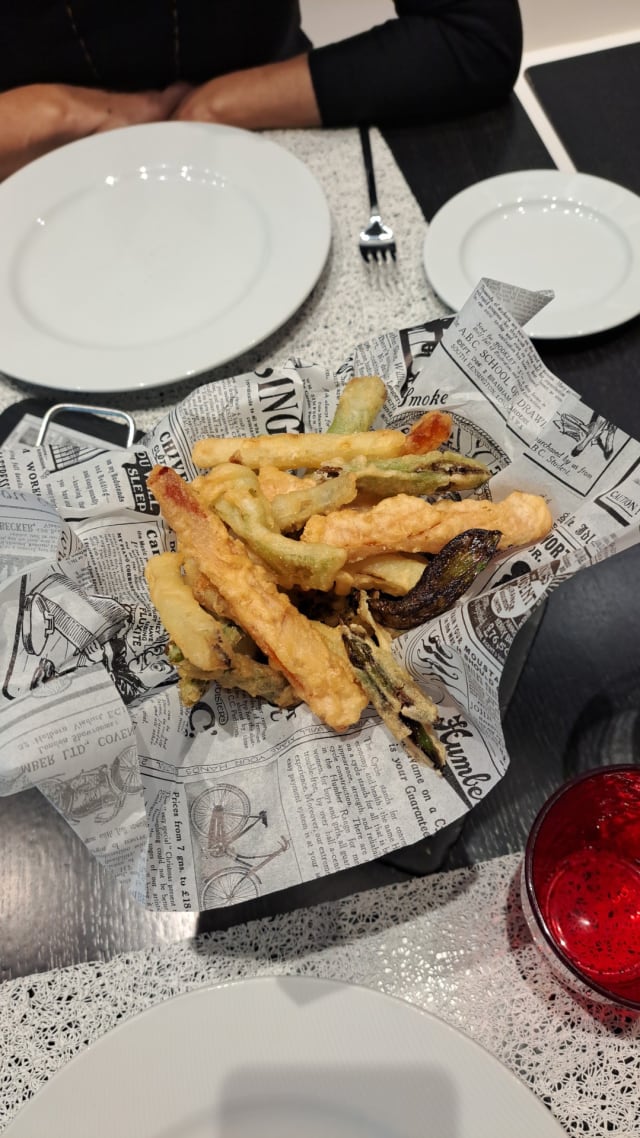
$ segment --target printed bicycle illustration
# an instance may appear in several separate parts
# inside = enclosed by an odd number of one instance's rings
[[[218,869],[205,880],[202,890],[201,903],[203,908],[214,908],[231,905],[257,897],[260,891],[261,879],[258,871],[289,848],[290,841],[281,834],[277,847],[267,852],[253,854],[236,848],[236,843],[256,827],[269,825],[266,809],[252,815],[250,801],[246,793],[236,786],[220,783],[203,791],[193,802],[190,810],[192,826],[199,838],[205,859],[230,858],[235,864]]]
[[[110,764],[104,763],[89,771],[83,771],[69,779],[53,778],[42,784],[48,798],[70,821],[77,821],[94,813],[99,824],[109,822],[118,814],[124,804],[127,794],[138,792],[141,786],[137,749],[131,746],[122,751]]]

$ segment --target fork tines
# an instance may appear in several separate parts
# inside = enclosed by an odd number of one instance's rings
[[[366,262],[382,260],[386,261],[388,255],[394,262],[396,258],[396,245],[392,230],[382,224],[376,219],[380,232],[370,233],[371,225],[360,233],[359,247],[361,255]]]

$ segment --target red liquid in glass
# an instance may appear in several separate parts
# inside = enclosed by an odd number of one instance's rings
[[[570,853],[562,859],[548,886],[543,906],[549,928],[569,957],[588,975],[600,982],[615,980],[626,983],[640,977],[640,864],[625,857],[623,852],[587,848]]]

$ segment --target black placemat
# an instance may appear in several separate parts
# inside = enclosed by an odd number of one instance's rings
[[[426,219],[430,221],[441,206],[457,193],[486,178],[523,169],[555,168],[554,163],[536,130],[516,97],[512,97],[496,108],[460,119],[449,119],[421,127],[385,127],[382,132]]]
[[[640,160],[638,144],[638,121],[640,106],[640,42],[568,58],[532,67],[525,74],[544,110],[577,168],[581,171],[611,179],[640,194]]]

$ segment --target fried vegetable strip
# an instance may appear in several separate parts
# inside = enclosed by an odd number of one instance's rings
[[[448,440],[452,427],[452,417],[447,413],[436,410],[430,410],[418,419],[411,427],[406,438],[405,453],[423,453],[436,449]]]
[[[272,504],[262,494],[258,478],[253,470],[231,464],[223,464],[206,475],[196,480],[195,489],[203,504],[212,506],[238,537],[277,573],[278,583],[285,589],[295,588],[328,590],[332,587],[336,574],[346,560],[346,555],[335,547],[327,545],[304,545],[281,534],[275,521]],[[356,490],[352,485],[352,498]]]
[[[220,624],[212,615],[204,611],[195,599],[181,572],[182,556],[177,553],[165,552],[150,559],[145,567],[145,576],[152,601],[165,628],[184,656],[193,661],[198,667],[208,671],[227,667],[229,661]]]
[[[375,620],[396,629],[412,628],[445,612],[465,593],[479,573],[484,569],[495,552],[501,536],[500,531],[468,530],[454,538],[428,563],[418,583],[403,596],[385,596],[375,595],[369,599],[369,610]]]
[[[252,696],[282,707],[295,706],[299,701],[283,676],[268,665],[257,661],[241,652],[232,652],[230,658],[229,667],[221,670],[206,671],[198,668],[189,660],[184,658],[172,660],[178,673],[181,698],[189,707],[200,698],[204,690],[215,680],[221,687],[229,689],[238,688]],[[168,656],[172,659],[171,650]]]
[[[231,619],[228,607],[219,592],[202,572],[192,558],[185,558],[183,567],[185,579],[198,603],[209,612],[220,619],[227,621]]]
[[[192,456],[194,462],[198,467],[209,468],[231,461],[255,469],[267,464],[286,470],[292,470],[301,468],[316,469],[324,463],[339,459],[347,461],[361,455],[374,459],[393,457],[404,453],[406,438],[401,431],[383,429],[343,435],[315,434],[284,434],[246,438],[212,438],[200,440],[193,445]]]
[[[191,707],[197,703],[202,697],[208,688],[210,681],[206,679],[197,678],[179,675],[178,684],[178,689],[180,701],[184,707]]]
[[[343,627],[342,631],[350,661],[370,701],[393,736],[405,746],[414,759],[440,769],[446,764],[446,754],[433,729],[438,714],[436,706],[430,698],[424,694],[402,665],[393,656],[390,637],[374,623],[368,612],[365,597],[361,594],[357,615]]]
[[[342,435],[366,431],[371,428],[387,397],[386,386],[379,376],[360,376],[351,378],[341,393],[333,419],[328,429],[328,433]]]
[[[280,706],[290,706],[298,701],[283,676],[268,665],[256,661],[238,648],[244,643],[251,648],[251,643],[244,632],[235,625],[217,620],[201,608],[181,574],[181,554],[163,553],[151,559],[145,570],[152,600],[172,640],[167,653],[179,676],[181,697],[186,706],[191,706],[214,679],[225,688],[235,687]]]
[[[450,539],[470,528],[501,530],[499,549],[536,542],[548,533],[552,525],[551,515],[545,500],[537,495],[515,491],[500,502],[470,499],[432,503],[403,494],[384,499],[368,509],[359,511],[348,507],[326,516],[316,516],[310,519],[302,534],[301,541],[326,542],[347,550],[349,561],[356,561],[374,554],[393,551],[438,553]]]
[[[340,468],[343,472],[351,472],[356,476],[358,490],[380,497],[386,497],[402,493],[419,495],[431,495],[453,491],[459,492],[477,487],[485,483],[490,477],[490,472],[483,463],[452,452],[433,451],[426,454],[410,454],[371,462],[364,459],[357,459],[333,468],[329,464],[320,468],[319,473],[328,473]]]
[[[385,553],[378,556],[374,555],[357,562],[348,562],[337,575],[334,590],[337,596],[347,596],[353,589],[362,590],[377,589],[393,596],[403,596],[416,586],[425,569],[425,559],[419,555]]]
[[[315,514],[326,514],[352,502],[356,497],[358,490],[356,476],[349,472],[317,482],[311,487],[297,489],[274,497],[271,502],[272,513],[275,524],[282,533],[301,529],[308,519]]]
[[[262,493],[256,473],[251,469],[232,463],[224,463],[194,480],[191,484],[203,505],[207,507],[216,507],[221,498],[239,496],[245,504],[245,512],[250,514],[252,522],[261,527],[277,532],[277,527],[274,521],[270,503]]]
[[[244,630],[232,621],[228,607],[219,592],[199,569],[193,558],[186,558],[183,566],[185,579],[199,604],[218,618],[221,625],[225,651],[232,663],[235,653],[241,653],[243,657],[254,658],[258,653],[258,648]]]
[[[216,510],[225,523],[276,573],[278,582],[284,589],[300,588],[327,591],[332,587],[337,573],[343,566],[346,560],[346,551],[324,543],[302,543],[277,533],[263,525],[257,518],[253,508],[255,500],[249,493],[236,492],[222,495],[216,503]]]
[[[148,484],[159,503],[167,523],[173,528],[186,555],[193,558],[222,595],[235,621],[245,629],[274,667],[286,677],[294,692],[329,726],[339,731],[357,722],[367,700],[357,683],[346,657],[333,650],[316,628],[294,607],[288,597],[279,591],[270,571],[252,561],[242,543],[229,534],[221,519],[205,510],[196,495],[173,469],[155,466],[148,479]]]
[[[275,497],[299,490],[312,488],[317,485],[317,478],[314,473],[307,476],[300,476],[267,464],[260,467],[257,475],[262,493],[268,501],[272,501]]]

